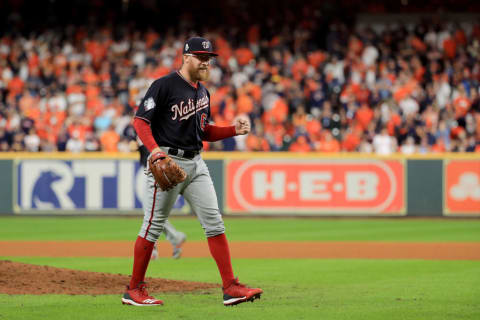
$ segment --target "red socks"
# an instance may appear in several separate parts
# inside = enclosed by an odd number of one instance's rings
[[[133,270],[131,279],[129,287],[131,289],[136,288],[140,282],[144,281],[146,271],[150,260],[154,245],[154,242],[151,242],[139,236],[138,236],[135,243],[134,252],[134,257]]]
[[[228,243],[225,234],[221,234],[213,237],[208,237],[208,243],[211,254],[216,262],[218,268],[221,276],[224,289],[228,286],[234,278]],[[139,236],[138,235],[134,249],[134,257],[133,270],[129,288],[131,289],[136,288],[140,282],[144,281],[144,279],[154,245],[154,242],[151,242]]]
[[[216,262],[221,276],[224,289],[228,286],[234,278],[229,249],[228,243],[225,234],[221,234],[213,237],[208,237],[208,243],[211,254]]]

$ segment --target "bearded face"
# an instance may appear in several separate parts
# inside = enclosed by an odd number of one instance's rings
[[[209,66],[210,68],[210,62],[211,56],[207,55],[190,55],[188,61],[189,66],[188,70],[190,77],[193,81],[208,81],[210,74]]]

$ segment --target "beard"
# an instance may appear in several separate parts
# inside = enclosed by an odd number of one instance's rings
[[[210,71],[208,67],[206,68],[199,68],[192,70],[191,69],[190,75],[192,79],[192,80],[199,81],[206,81],[208,80],[210,75]]]

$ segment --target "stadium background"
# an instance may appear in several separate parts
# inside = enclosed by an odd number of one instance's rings
[[[391,1],[381,4],[375,1],[96,1],[8,1],[0,1],[0,177],[0,319],[40,319],[60,317],[102,319],[161,318],[276,319],[333,319],[478,318],[480,230],[480,146],[480,59],[480,4],[470,1]],[[138,154],[130,121],[139,99],[154,79],[179,66],[178,52],[186,38],[196,33],[211,38],[221,54],[214,66],[209,84],[215,123],[227,125],[240,116],[251,120],[253,131],[248,137],[205,145],[205,157],[213,177],[231,243],[234,268],[242,281],[261,286],[266,292],[260,302],[230,310],[222,308],[219,288],[191,292],[178,282],[176,288],[153,290],[168,303],[160,311],[123,309],[119,302],[124,282],[95,272],[127,276],[131,271],[131,249],[140,221]],[[168,245],[160,244],[160,260],[150,266],[147,277],[216,284],[218,280],[200,228],[182,198],[178,200],[172,222],[188,236],[183,259],[172,261]],[[89,271],[88,290],[110,285],[109,292],[83,291],[85,284],[63,276],[76,270]],[[449,216],[439,219],[408,219],[412,217]]]
[[[58,209],[65,213],[86,209],[90,212],[138,212],[138,195],[135,133],[130,122],[136,106],[153,80],[179,67],[182,42],[189,36],[200,33],[212,39],[220,56],[212,67],[211,80],[206,84],[211,93],[212,119],[217,125],[229,125],[238,117],[248,118],[252,126],[252,134],[204,144],[205,156],[210,159],[223,213],[383,214],[412,215],[475,214],[480,212],[480,169],[477,156],[480,148],[480,81],[478,8],[471,2],[421,2],[396,1],[386,4],[370,2],[299,1],[230,2],[118,1],[80,1],[67,4],[61,1],[3,1],[0,75],[0,147],[5,177],[12,170],[15,174],[3,186],[1,213],[30,212]],[[214,151],[236,151],[265,152],[276,161],[300,160],[287,171],[262,170],[257,164],[238,178],[242,183],[233,187],[237,154],[218,153]],[[311,166],[308,172],[316,172],[318,177],[304,180],[305,158],[322,160],[323,165]],[[44,152],[46,159],[75,159],[71,162],[26,162],[37,151]],[[283,187],[276,191],[268,188],[273,179],[283,179]],[[378,168],[392,161],[397,163],[393,173]],[[115,168],[101,173],[98,163]],[[55,153],[64,151],[76,153],[72,157]],[[27,174],[35,164],[39,174]],[[250,154],[246,159],[252,161],[261,155]],[[97,158],[123,161],[95,162]],[[354,164],[356,159],[366,159],[364,164]],[[123,169],[135,172],[121,176]],[[290,211],[286,203],[301,212]],[[329,160],[335,169],[327,169]]]

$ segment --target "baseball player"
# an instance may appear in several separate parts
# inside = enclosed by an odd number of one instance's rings
[[[164,225],[164,231],[167,241],[169,241],[173,248],[172,258],[177,259],[181,258],[182,250],[182,245],[186,240],[186,236],[184,232],[179,231],[167,220]],[[147,149],[141,141],[137,141],[139,146],[138,150],[140,154],[140,163],[143,168],[147,168],[147,160],[149,153]],[[158,249],[157,242],[155,242],[151,257],[152,260],[156,260],[158,257]],[[142,199],[143,207],[146,199]]]
[[[194,37],[187,40],[183,48],[182,66],[179,70],[157,80],[152,83],[141,103],[134,118],[134,126],[138,136],[150,153],[148,161],[149,171],[146,184],[146,199],[144,209],[144,220],[135,243],[133,269],[131,280],[122,298],[122,303],[137,306],[160,306],[164,302],[148,295],[144,278],[154,245],[163,230],[171,209],[178,195],[182,194],[189,203],[200,222],[206,235],[210,252],[216,263],[222,280],[224,305],[234,305],[259,298],[264,290],[257,288],[250,288],[240,282],[234,276],[223,220],[219,211],[217,199],[210,173],[200,154],[203,145],[202,141],[215,141],[234,136],[247,134],[250,130],[250,125],[246,120],[238,119],[233,126],[221,127],[210,124],[210,96],[208,91],[200,82],[209,79],[209,66],[212,58],[216,55],[209,40],[199,37]]]

